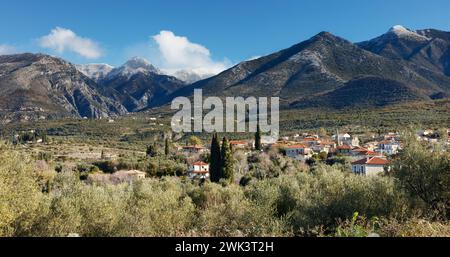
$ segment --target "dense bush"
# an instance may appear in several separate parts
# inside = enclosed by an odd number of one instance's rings
[[[26,156],[1,143],[0,149],[0,223],[0,236],[66,236],[71,233],[77,233],[83,236],[286,236],[299,235],[366,236],[375,232],[383,236],[448,235],[449,227],[448,220],[432,221],[413,216],[415,205],[397,185],[394,177],[365,177],[343,172],[339,166],[329,166],[319,163],[310,172],[301,172],[276,154],[267,158],[256,157],[256,162],[251,156],[248,160],[260,166],[262,159],[268,159],[281,167],[274,176],[266,176],[262,179],[252,179],[242,187],[235,184],[223,185],[207,182],[201,184],[172,175],[173,171],[165,171],[161,178],[147,178],[143,180],[115,185],[89,185],[80,180],[78,172],[62,168],[59,173],[52,171],[52,176],[43,176],[41,171],[36,170],[33,162]],[[162,158],[164,164],[155,168],[156,173],[175,163]],[[42,180],[51,180],[51,186]],[[82,165],[79,169],[89,168]],[[274,171],[263,171],[270,174]]]
[[[260,202],[251,199],[245,196],[244,191],[236,185],[231,185],[224,187],[214,183],[207,183],[202,187],[196,187],[188,192],[196,207],[196,223],[194,235],[230,236],[275,236],[286,235],[285,224],[282,219],[279,219],[274,216],[274,209]]]
[[[262,198],[261,202],[275,207],[277,216],[286,218],[295,233],[300,234],[304,231],[309,231],[320,226],[334,228],[338,221],[350,217],[356,211],[369,217],[376,216],[387,216],[400,215],[402,210],[406,208],[406,202],[402,194],[396,191],[392,179],[381,177],[365,177],[346,174],[329,166],[322,165],[313,173],[298,173],[294,175],[282,176],[276,179],[262,181],[251,185],[249,193],[252,198]]]
[[[180,163],[171,159],[168,159],[164,157],[154,157],[156,158],[151,158],[148,162],[146,168],[144,169],[148,174],[148,175],[152,177],[175,176],[182,176],[187,174],[187,165],[183,163]]]
[[[132,160],[121,159],[117,160],[107,160],[94,162],[93,165],[97,166],[100,170],[106,173],[113,173],[120,170],[145,170],[147,167],[147,162],[144,160]]]
[[[405,142],[406,146],[404,150],[397,156],[393,163],[391,173],[398,179],[400,186],[406,190],[412,198],[417,199],[426,204],[424,211],[436,218],[450,218],[450,153],[437,144],[433,149],[429,149],[428,145],[417,141],[409,137]]]
[[[0,232],[0,236],[8,236],[19,235],[30,229],[35,219],[41,214],[43,202],[47,199],[41,191],[36,177],[33,171],[33,166],[30,158],[20,155],[2,142],[0,142]]]

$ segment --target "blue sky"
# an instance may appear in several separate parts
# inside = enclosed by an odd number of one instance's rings
[[[114,65],[119,65],[134,54],[148,58],[151,62],[169,69],[177,69],[182,68],[191,62],[200,65],[218,65],[217,69],[257,56],[268,54],[304,40],[324,30],[353,41],[360,41],[374,37],[385,32],[393,25],[401,24],[412,29],[427,28],[431,27],[450,31],[450,1],[442,0],[421,1],[413,0],[379,0],[363,1],[349,0],[333,1],[317,0],[313,1],[259,0],[222,1],[218,0],[140,1],[85,0],[71,1],[9,1],[0,0],[1,13],[0,20],[0,51],[7,52],[43,52],[63,57],[75,63],[104,62]],[[179,52],[171,53],[171,44],[176,44]],[[160,42],[156,42],[155,35],[159,35]],[[65,39],[60,39],[61,33],[65,35]],[[166,48],[166,52],[162,53],[161,47]],[[86,48],[80,50],[79,45]],[[184,55],[179,58],[176,54]]]

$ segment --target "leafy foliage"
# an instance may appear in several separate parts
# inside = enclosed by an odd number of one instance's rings
[[[439,146],[435,146],[435,149],[431,150],[425,145],[420,143],[409,135],[409,139],[405,141],[406,145],[404,151],[401,152],[394,161],[392,167],[392,173],[411,196],[418,198],[426,204],[428,209],[432,211],[432,216],[450,218],[450,154]]]
[[[147,159],[148,169],[157,178],[147,178],[133,182],[114,185],[103,184],[99,185],[86,183],[79,180],[78,171],[89,172],[92,166],[82,164],[75,167],[76,171],[62,167],[58,173],[43,173],[47,166],[42,165],[38,170],[29,155],[21,153],[2,143],[0,147],[0,222],[0,236],[66,236],[72,232],[84,236],[294,236],[369,236],[374,233],[384,236],[439,236],[448,235],[450,225],[446,216],[440,216],[440,220],[430,220],[425,216],[417,217],[417,195],[403,184],[401,175],[378,177],[364,177],[342,172],[339,165],[331,166],[319,163],[309,172],[289,163],[276,153],[260,153],[249,157],[249,162],[258,167],[262,174],[277,174],[272,176],[256,176],[252,170],[241,179],[243,187],[233,184],[222,185],[206,181],[201,185],[173,175],[177,165],[185,166],[176,159],[157,157]],[[423,161],[434,160],[434,155],[442,156],[440,151],[411,155],[416,158],[395,161],[406,167],[418,158]],[[428,180],[417,180],[421,186],[427,186]],[[446,190],[433,193],[444,198]],[[403,154],[416,152],[408,146]],[[403,172],[398,170],[394,167],[393,174]],[[262,166],[262,160],[270,161]],[[441,169],[442,160],[436,168]]]

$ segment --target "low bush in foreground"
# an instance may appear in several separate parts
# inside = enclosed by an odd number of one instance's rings
[[[367,236],[374,233],[384,236],[449,236],[449,224],[445,217],[430,219],[426,216],[416,217],[416,199],[412,200],[409,191],[404,191],[394,177],[362,177],[342,172],[339,168],[320,164],[309,172],[291,172],[270,178],[250,180],[245,186],[216,184],[208,182],[201,184],[177,177],[148,178],[131,184],[107,185],[87,185],[72,171],[61,171],[52,177],[51,187],[47,187],[41,172],[35,170],[31,159],[2,144],[0,150],[0,236],[66,236],[72,232],[84,236],[295,236]]]

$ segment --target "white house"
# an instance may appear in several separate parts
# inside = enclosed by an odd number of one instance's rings
[[[351,155],[352,153],[352,147],[350,145],[344,144],[343,145],[337,146],[337,153],[344,155]]]
[[[352,172],[355,174],[360,175],[364,175],[369,176],[381,174],[384,172],[384,168],[389,164],[389,161],[385,159],[378,157],[368,157],[352,162]]]
[[[323,144],[320,144],[312,146],[312,150],[315,152],[320,153],[320,152],[324,152],[328,154],[330,151],[331,146],[329,145]]]
[[[332,140],[336,141],[338,144],[339,145],[347,145],[355,147],[359,146],[359,144],[360,142],[358,137],[354,137],[347,133],[343,134],[337,134],[332,136]]]
[[[377,151],[382,154],[391,155],[397,154],[399,149],[400,149],[400,143],[394,140],[382,140],[384,141],[380,141],[378,145],[378,149]]]
[[[338,141],[343,140],[347,140],[351,139],[351,135],[347,133],[343,134],[336,134],[332,136],[332,140],[336,141],[340,140]]]
[[[194,163],[189,166],[188,171],[189,176],[191,179],[198,178],[202,178],[206,179],[209,178],[210,174],[209,173],[209,164],[200,161]]]
[[[296,144],[298,145],[294,145],[286,146],[285,149],[286,156],[299,160],[302,160],[305,155],[309,155],[311,153],[311,149],[308,146],[300,144]]]

